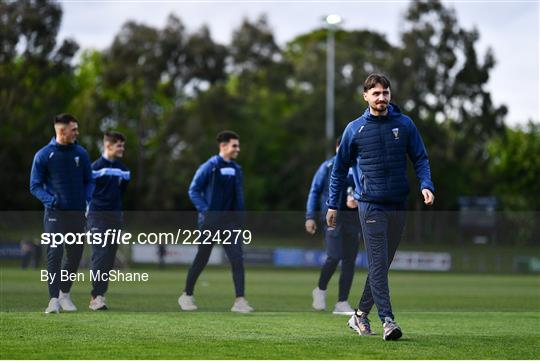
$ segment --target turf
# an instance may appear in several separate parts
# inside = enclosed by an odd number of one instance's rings
[[[540,346],[540,277],[527,275],[483,275],[392,272],[391,279],[393,305],[397,320],[404,330],[404,336],[399,342],[384,342],[381,338],[381,327],[374,312],[371,317],[377,337],[359,337],[346,327],[347,317],[311,311],[311,292],[317,277],[317,270],[289,270],[249,269],[247,275],[247,297],[258,312],[246,316],[228,312],[233,300],[231,275],[227,268],[208,268],[200,278],[195,292],[200,311],[193,313],[180,312],[176,303],[187,270],[179,269],[163,271],[149,270],[150,280],[145,283],[113,283],[108,294],[109,312],[92,312],[87,309],[89,297],[89,283],[76,283],[71,294],[81,311],[72,314],[46,315],[42,313],[47,301],[46,284],[39,282],[39,272],[5,268],[1,269],[0,310],[0,358],[5,359],[254,359],[538,359]],[[365,274],[358,271],[351,294],[354,301],[360,293]],[[329,306],[335,301],[337,276],[328,291]]]

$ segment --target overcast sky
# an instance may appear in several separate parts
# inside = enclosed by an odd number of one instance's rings
[[[286,1],[127,1],[61,1],[64,12],[60,38],[73,37],[84,48],[104,49],[109,46],[123,24],[128,20],[133,20],[157,27],[163,27],[169,14],[174,12],[192,32],[204,24],[209,25],[214,40],[228,44],[234,29],[240,25],[242,18],[256,19],[260,14],[266,14],[278,43],[283,44],[299,34],[307,32],[321,25],[324,16],[331,13],[340,15],[344,20],[342,26],[346,29],[368,29],[384,33],[392,44],[398,44],[403,16],[409,1]],[[537,1],[473,1],[445,1],[446,6],[455,7],[459,23],[470,30],[474,25],[479,31],[480,35],[478,50],[481,60],[488,46],[493,49],[497,62],[487,86],[496,104],[506,104],[510,111],[505,121],[510,125],[523,124],[529,119],[538,121],[540,112],[539,89],[540,78],[539,65],[540,30],[539,25],[540,8]]]

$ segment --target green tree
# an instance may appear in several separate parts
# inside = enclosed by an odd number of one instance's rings
[[[57,37],[62,15],[62,11],[59,5],[50,1],[21,0],[16,2],[0,1],[0,32],[1,36],[0,59],[0,128],[2,146],[0,153],[0,158],[5,176],[0,177],[0,187],[5,190],[2,202],[2,209],[22,209],[39,206],[38,202],[28,195],[29,174],[34,153],[48,142],[53,135],[53,116],[66,110],[69,103],[79,90],[74,79],[72,60],[79,47],[75,41],[67,39],[58,45]]]
[[[0,50],[0,135],[3,145],[0,157],[10,177],[2,177],[0,187],[15,190],[2,197],[6,208],[39,207],[27,192],[28,172],[34,152],[46,143],[52,134],[51,117],[66,109],[81,119],[81,141],[94,157],[98,157],[102,131],[116,128],[128,135],[126,162],[135,176],[126,199],[126,207],[140,209],[184,209],[192,207],[186,193],[189,183],[198,165],[216,152],[215,134],[223,128],[239,131],[242,140],[241,162],[246,176],[245,189],[248,209],[261,210],[303,210],[312,175],[325,156],[324,131],[326,71],[326,29],[320,28],[298,36],[282,46],[276,43],[273,32],[265,15],[253,20],[244,19],[233,32],[231,44],[216,44],[207,26],[189,33],[179,18],[170,15],[162,29],[130,21],[125,23],[108,48],[103,51],[83,51],[77,66],[72,65],[77,46],[71,39],[57,45],[56,39],[61,19],[61,7],[54,2],[25,0],[17,2],[0,1],[2,46]],[[511,138],[523,139],[504,127],[505,107],[493,104],[486,85],[495,62],[491,50],[479,58],[476,48],[480,33],[461,27],[454,12],[439,1],[412,1],[407,11],[400,43],[392,46],[381,33],[366,30],[336,30],[336,133],[341,133],[347,123],[361,115],[366,106],[361,97],[363,80],[370,73],[376,71],[387,73],[392,81],[395,102],[417,123],[428,147],[437,193],[437,208],[452,208],[458,195],[495,194],[506,197],[530,183],[513,182],[506,188],[500,184],[509,171],[494,163],[494,153],[517,146]],[[518,169],[529,162],[524,158],[517,158]],[[506,204],[519,205],[518,197]]]
[[[186,111],[189,103],[225,77],[225,60],[227,52],[225,47],[214,42],[207,27],[189,35],[179,18],[170,15],[164,28],[160,29],[129,21],[122,28],[109,48],[100,56],[83,59],[82,68],[88,70],[97,69],[100,73],[97,83],[93,84],[94,91],[86,94],[92,94],[93,100],[87,99],[88,112],[80,110],[92,118],[87,120],[100,130],[115,128],[123,131],[128,135],[126,161],[134,173],[132,185],[129,190],[127,206],[150,209],[170,209],[190,206],[180,189],[187,186],[188,178],[186,169],[194,168],[189,149],[199,138],[188,139],[194,133],[190,131]],[[80,98],[80,104],[86,103]]]
[[[491,190],[491,184],[483,177],[487,168],[486,143],[491,139],[504,131],[503,119],[507,111],[505,106],[495,106],[492,102],[490,93],[484,89],[489,79],[489,73],[495,64],[494,55],[489,48],[482,61],[479,60],[475,47],[480,35],[476,29],[468,30],[460,26],[454,10],[445,6],[438,0],[432,1],[416,0],[411,3],[406,14],[401,48],[396,57],[391,72],[395,85],[395,99],[401,105],[404,112],[411,116],[421,131],[430,154],[430,159],[435,183],[438,190],[437,206],[443,208],[454,207],[458,195],[482,195]]]
[[[515,129],[508,128],[503,135],[491,140],[488,145],[489,161],[489,171],[487,177],[494,182],[493,193],[500,200],[503,211],[501,215],[505,226],[501,228],[502,233],[501,237],[518,245],[532,244],[537,243],[537,235],[540,230],[540,226],[538,222],[538,211],[540,209],[540,159],[536,155],[540,153],[540,124],[530,121],[526,126]]]
[[[508,128],[502,136],[491,140],[488,145],[489,161],[489,176],[494,184],[494,194],[501,199],[503,208],[511,210],[540,210],[540,157],[540,125],[531,121],[525,127],[516,129]]]

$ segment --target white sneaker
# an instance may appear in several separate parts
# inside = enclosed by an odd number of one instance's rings
[[[98,295],[90,301],[89,308],[95,311],[100,310],[106,310],[108,309],[105,302],[105,297],[100,295]]]
[[[312,305],[313,309],[317,310],[318,311],[324,311],[326,308],[326,290],[320,290],[317,286],[312,292],[313,301]]]
[[[333,314],[342,315],[353,315],[354,313],[354,309],[349,305],[348,301],[343,301],[341,302],[337,302],[334,307]]]
[[[253,312],[254,310],[249,304],[247,300],[243,297],[238,297],[235,301],[231,309],[232,312],[246,313]]]
[[[350,328],[356,332],[361,336],[367,336],[376,335],[371,330],[370,321],[367,314],[359,311],[360,312],[354,312],[347,324]]]
[[[64,312],[65,311],[70,312],[77,311],[77,308],[72,301],[70,297],[70,293],[64,293],[60,291],[59,299],[60,306]]]
[[[46,314],[55,313],[60,313],[60,308],[61,310],[60,304],[58,298],[51,298],[49,302],[48,306],[45,311]]]
[[[178,298],[178,303],[181,309],[185,311],[194,311],[198,308],[194,302],[194,297],[192,296],[188,296],[185,292]]]
[[[397,340],[402,337],[402,331],[398,324],[393,320],[389,317],[385,317],[385,321],[383,324],[383,339],[386,340]]]

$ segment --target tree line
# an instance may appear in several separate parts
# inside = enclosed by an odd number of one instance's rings
[[[99,156],[102,131],[113,128],[127,135],[125,162],[132,171],[133,177],[125,201],[126,208],[160,210],[193,209],[186,191],[198,165],[216,152],[215,134],[222,129],[232,129],[240,133],[242,149],[239,160],[245,172],[245,191],[247,208],[253,210],[303,210],[313,174],[325,156],[325,110],[326,29],[320,28],[297,36],[283,45],[278,44],[265,16],[242,20],[234,31],[229,45],[214,41],[207,25],[189,33],[179,16],[170,14],[164,27],[158,28],[131,21],[124,24],[110,45],[103,51],[80,49],[75,39],[57,40],[63,12],[59,3],[43,0],[23,0],[15,2],[1,0],[0,5],[1,38],[0,59],[0,160],[3,170],[0,179],[2,209],[40,209],[40,205],[28,192],[29,173],[34,153],[49,141],[53,134],[52,116],[66,110],[79,118],[81,134],[80,140],[94,160]],[[383,33],[366,30],[336,30],[335,116],[337,133],[362,113],[366,106],[361,99],[362,82],[369,73],[377,71],[387,74],[392,81],[394,102],[415,121],[422,134],[428,150],[437,192],[436,209],[457,209],[457,196],[496,195],[505,209],[534,210],[540,209],[540,126],[531,121],[524,127],[515,129],[505,126],[506,106],[494,104],[486,85],[496,61],[492,50],[480,55],[476,47],[480,34],[476,29],[466,29],[460,25],[454,10],[437,1],[412,1],[405,14],[399,44],[391,44]],[[421,208],[415,191],[410,198],[411,208]]]

